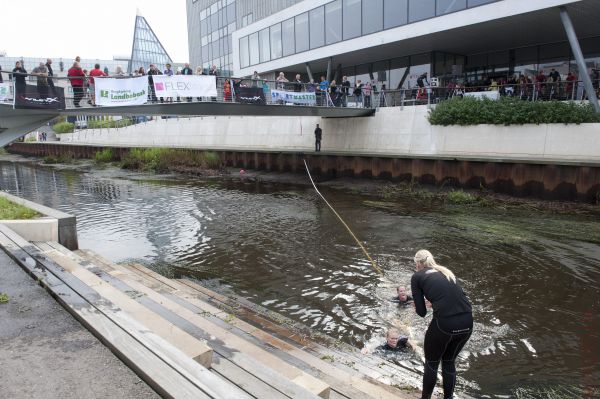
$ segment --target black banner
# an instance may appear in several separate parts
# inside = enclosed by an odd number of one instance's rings
[[[262,105],[266,104],[265,96],[262,87],[235,87],[236,100],[237,102],[249,104],[258,104]]]
[[[60,87],[46,86],[24,85],[15,84],[14,109],[64,109],[65,105],[64,88]]]

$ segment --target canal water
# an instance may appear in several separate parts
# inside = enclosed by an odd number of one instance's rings
[[[137,261],[159,270],[174,268],[183,273],[217,281],[254,302],[359,348],[383,340],[383,331],[389,323],[408,326],[413,339],[420,340],[428,321],[415,317],[412,307],[400,308],[390,302],[397,284],[410,286],[414,253],[421,248],[429,249],[443,265],[453,269],[474,305],[475,331],[459,361],[462,388],[476,397],[563,398],[581,397],[600,380],[600,342],[599,331],[600,287],[600,222],[589,214],[560,215],[538,210],[443,206],[412,198],[388,201],[352,190],[321,186],[322,191],[361,239],[386,275],[381,279],[350,236],[310,186],[248,181],[158,176],[126,172],[112,168],[82,172],[37,166],[16,162],[0,162],[0,188],[11,193],[77,215],[80,248],[88,248],[116,262]],[[417,366],[417,357],[403,361]]]

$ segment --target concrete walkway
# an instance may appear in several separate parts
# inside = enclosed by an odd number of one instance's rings
[[[0,305],[0,396],[14,399],[31,398],[160,398],[157,394],[141,380],[86,329],[65,310],[42,288],[2,251],[0,251],[0,292],[9,295],[9,302]]]

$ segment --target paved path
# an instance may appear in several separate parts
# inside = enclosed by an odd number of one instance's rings
[[[9,294],[9,303],[0,304],[0,396],[13,399],[30,398],[74,398],[133,398],[153,399],[160,397],[139,378],[63,308],[10,258],[0,249],[0,293]]]

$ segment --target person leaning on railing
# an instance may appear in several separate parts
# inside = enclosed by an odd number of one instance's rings
[[[68,76],[71,84],[74,96],[74,106],[77,108],[81,107],[80,102],[83,97],[84,93],[84,83],[85,75],[83,71],[80,66],[79,62],[75,61],[72,66],[67,73],[67,78]]]
[[[24,67],[22,61],[17,61],[12,71],[12,75],[14,80],[15,90],[15,96],[17,91],[21,92],[25,91],[26,83],[25,79],[27,72]]]

